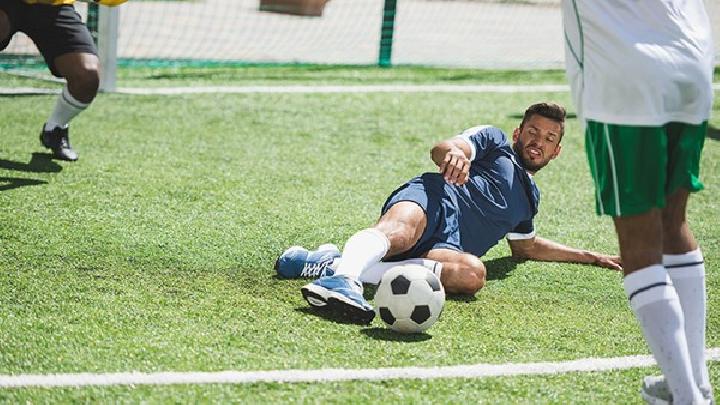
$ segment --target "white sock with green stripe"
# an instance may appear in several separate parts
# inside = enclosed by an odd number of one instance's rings
[[[660,263],[636,271],[624,277],[624,287],[633,312],[638,320],[647,342],[671,389],[674,402],[683,404],[700,403],[704,399],[694,381],[684,328],[684,319],[679,298],[665,268]]]
[[[663,255],[663,263],[673,283],[679,298],[685,321],[685,333],[694,376],[697,385],[702,389],[710,390],[710,385],[704,350],[705,350],[706,304],[705,269],[703,256],[699,248],[693,251],[678,255]]]
[[[80,102],[70,94],[67,84],[65,84],[60,95],[58,97],[54,108],[45,125],[44,130],[49,131],[55,128],[66,128],[71,120],[81,112],[87,108],[89,104]]]

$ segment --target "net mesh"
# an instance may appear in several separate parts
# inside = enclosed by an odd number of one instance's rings
[[[378,64],[384,0],[331,0],[325,6],[322,16],[316,17],[284,14],[260,10],[260,0],[203,0],[183,1],[161,0],[131,0],[119,8],[118,58],[122,66],[137,63],[180,61],[196,63],[227,62],[273,63]],[[561,68],[564,60],[559,0],[500,1],[478,0],[398,0],[395,12],[391,63],[396,64],[489,68]],[[22,34],[17,34],[4,52],[0,53],[0,66],[7,68],[26,66],[42,61],[31,41]],[[720,26],[720,7],[708,1],[713,26]],[[78,2],[75,6],[84,19],[88,16],[87,4]]]

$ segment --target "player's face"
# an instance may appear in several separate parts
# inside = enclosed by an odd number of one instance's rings
[[[517,128],[513,133],[513,148],[521,160],[524,167],[529,171],[534,173],[546,165],[553,159],[559,155],[561,149],[560,142],[563,127],[561,123],[552,120],[539,115],[532,115],[521,128]]]

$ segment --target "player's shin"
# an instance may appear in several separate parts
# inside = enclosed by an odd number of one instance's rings
[[[664,267],[658,264],[643,268],[625,276],[624,281],[625,290],[632,309],[639,322],[646,340],[671,389],[674,400],[678,403],[701,403],[702,396],[694,381],[684,328],[684,319],[678,296]]]
[[[704,258],[699,248],[693,251],[678,255],[663,255],[663,263],[673,283],[679,298],[685,322],[685,332],[695,380],[701,390],[710,391],[710,385],[705,358],[706,294]]]
[[[56,128],[63,128],[67,127],[70,121],[76,116],[88,107],[89,103],[83,103],[77,100],[70,92],[66,83],[58,97],[54,108],[45,125],[44,131],[50,131]]]
[[[344,275],[357,281],[365,269],[379,262],[386,254],[390,246],[390,242],[385,234],[373,228],[369,228],[358,232],[351,237],[346,243],[343,250],[341,261],[336,270],[335,275]]]

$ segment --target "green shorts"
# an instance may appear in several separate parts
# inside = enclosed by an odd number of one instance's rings
[[[588,120],[587,124],[585,145],[590,167],[596,190],[596,208],[598,215],[627,216],[642,214],[653,208],[664,208],[667,196],[680,188],[684,188],[692,192],[704,189],[699,177],[700,158],[707,129],[707,122],[697,125],[673,122],[659,127],[615,125]]]

